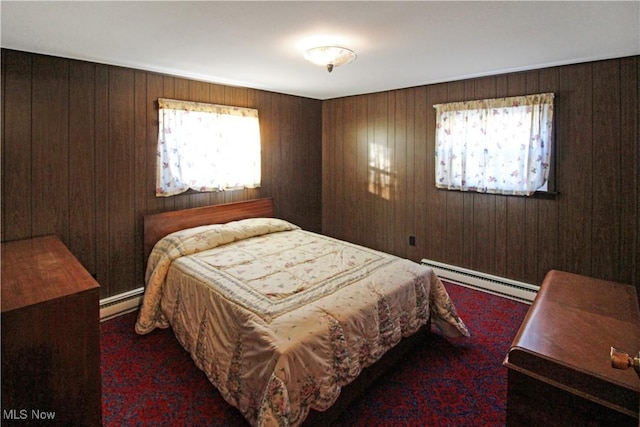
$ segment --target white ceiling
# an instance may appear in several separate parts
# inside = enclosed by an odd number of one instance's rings
[[[106,1],[39,2],[2,0],[0,4],[1,22],[1,47],[159,72],[210,82],[248,87],[319,99],[326,99],[502,73],[640,54],[640,1],[615,2],[611,1],[506,1],[437,2],[433,1],[255,1],[198,1]],[[307,48],[327,44],[348,47],[357,53],[357,60],[328,73],[325,69],[306,62],[302,54]]]

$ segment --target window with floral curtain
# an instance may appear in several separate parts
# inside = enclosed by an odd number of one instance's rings
[[[553,114],[553,92],[524,96],[449,103],[433,105],[436,111],[435,175],[436,187],[446,189],[515,195],[530,195],[538,191],[547,191],[552,160]]]
[[[261,152],[258,113],[255,109],[159,98],[159,128],[157,158],[156,196],[173,196],[191,189],[198,191],[217,191],[259,187],[261,178]]]

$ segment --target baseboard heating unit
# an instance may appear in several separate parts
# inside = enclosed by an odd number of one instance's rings
[[[497,276],[487,274],[447,264],[425,259],[421,259],[421,264],[431,267],[440,278],[446,281],[496,295],[527,303],[531,303],[534,299],[538,291],[539,286],[529,284]]]
[[[105,298],[100,301],[100,320],[103,321],[111,319],[120,315],[128,313],[137,310],[142,303],[144,288],[142,287],[120,294]]]

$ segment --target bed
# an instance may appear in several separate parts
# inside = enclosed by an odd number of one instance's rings
[[[468,332],[441,282],[430,268],[398,257],[300,229],[295,224],[273,217],[273,201],[268,198],[145,216],[144,255],[148,257],[145,294],[135,327],[138,334],[146,334],[157,328],[171,327],[177,339],[227,402],[236,407],[252,426],[301,425],[312,411],[311,420],[323,420],[323,413],[331,413],[344,389],[348,389],[365,377],[374,378],[370,371],[412,337],[432,323],[447,337],[469,336]]]

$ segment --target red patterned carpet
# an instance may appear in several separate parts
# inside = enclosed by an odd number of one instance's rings
[[[506,410],[507,371],[501,363],[528,309],[528,305],[455,285],[445,284],[460,314],[472,333],[470,338],[448,340],[436,334],[429,336],[399,365],[376,382],[362,398],[350,406],[335,426],[504,426]],[[244,418],[233,408],[226,403],[178,343],[170,330],[157,330],[145,336],[136,335],[133,329],[137,313],[132,313],[101,323],[103,416],[103,426],[247,426]]]

